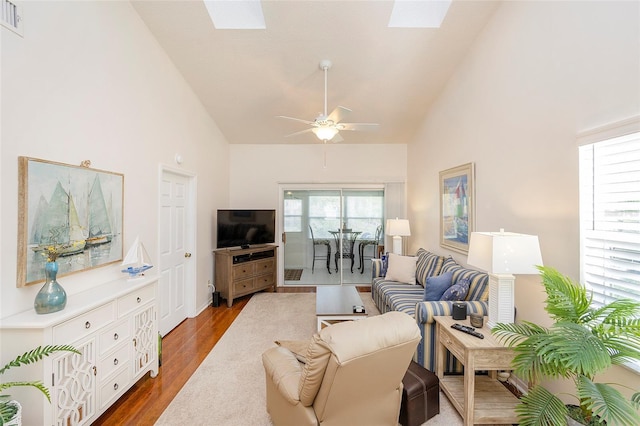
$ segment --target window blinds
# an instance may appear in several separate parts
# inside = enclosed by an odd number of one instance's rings
[[[593,291],[593,303],[600,306],[619,298],[628,298],[640,300],[640,132],[627,135],[579,147],[580,181],[580,201],[582,281]]]

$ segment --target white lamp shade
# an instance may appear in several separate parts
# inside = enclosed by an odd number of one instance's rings
[[[502,232],[473,232],[471,235],[467,263],[493,274],[538,274],[539,272],[535,265],[542,265],[542,260],[538,237],[533,235],[522,234],[500,231]]]
[[[331,140],[338,132],[338,130],[334,127],[314,127],[312,130],[315,135],[321,140]]]
[[[386,231],[387,235],[394,236],[411,236],[409,221],[406,219],[395,219],[388,219],[386,223]]]

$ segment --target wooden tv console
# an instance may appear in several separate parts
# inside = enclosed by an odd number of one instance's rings
[[[231,307],[235,298],[267,289],[275,290],[277,279],[277,245],[266,245],[259,247],[244,249],[219,249],[214,251],[215,261],[215,288],[227,302],[227,306]]]

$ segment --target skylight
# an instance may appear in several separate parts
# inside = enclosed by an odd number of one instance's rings
[[[439,28],[443,22],[452,0],[395,0],[388,26],[398,28]]]
[[[216,29],[266,29],[266,26],[260,0],[204,0],[204,3]]]

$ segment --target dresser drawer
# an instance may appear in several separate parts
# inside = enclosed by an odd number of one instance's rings
[[[459,361],[464,362],[464,348],[462,344],[455,338],[451,334],[447,328],[440,326],[440,340],[444,345]]]
[[[240,295],[250,291],[254,288],[254,280],[255,279],[251,278],[249,279],[238,281],[233,283],[234,295]]]
[[[102,355],[104,354],[120,343],[129,340],[130,332],[130,327],[128,319],[117,323],[99,334],[99,354]]]
[[[103,382],[100,388],[99,393],[100,408],[110,405],[112,401],[125,391],[128,387],[130,380],[129,368],[127,366],[123,366],[121,371],[117,373],[114,377]]]
[[[257,276],[255,279],[254,288],[259,289],[260,289],[274,285],[275,281],[274,276],[273,274],[269,274],[267,275]]]
[[[112,373],[123,366],[129,366],[129,345],[123,341],[119,348],[114,352],[102,358],[98,364],[98,375],[101,381],[106,377],[110,376]]]
[[[272,258],[268,259],[266,259],[258,261],[255,262],[255,272],[257,275],[262,274],[269,273],[273,273],[273,272],[275,268],[275,260]]]
[[[118,317],[121,317],[136,309],[146,303],[150,302],[155,298],[154,289],[155,288],[151,285],[144,287],[139,289],[127,295],[123,296],[118,299]]]
[[[254,275],[255,268],[255,264],[251,262],[241,263],[232,267],[232,277],[233,281],[234,281]]]
[[[82,338],[109,324],[115,320],[115,306],[114,301],[104,305],[61,324],[53,327],[53,340],[54,344],[69,344]]]

